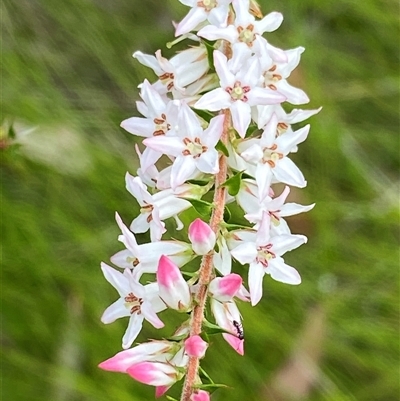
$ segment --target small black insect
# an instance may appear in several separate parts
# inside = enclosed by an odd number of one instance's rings
[[[235,320],[232,321],[234,322],[232,322],[237,332],[237,337],[241,340],[245,339],[244,338],[244,335],[243,328],[241,324]]]

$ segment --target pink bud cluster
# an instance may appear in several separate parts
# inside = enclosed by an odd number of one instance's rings
[[[140,86],[140,99],[136,107],[143,117],[131,117],[121,123],[123,128],[134,135],[143,137],[142,146],[135,146],[141,166],[135,175],[125,174],[126,188],[139,204],[140,212],[128,227],[116,213],[116,220],[121,232],[118,239],[125,247],[110,259],[121,271],[102,262],[101,267],[105,277],[117,290],[119,297],[103,314],[102,321],[107,324],[123,317],[129,317],[128,326],[122,340],[122,351],[99,365],[102,369],[125,373],[138,381],[156,387],[156,396],[162,395],[176,382],[185,377],[181,401],[207,401],[210,396],[198,374],[199,360],[205,356],[209,335],[220,334],[236,352],[243,355],[245,336],[238,305],[242,301],[255,305],[262,299],[264,275],[280,282],[293,285],[300,284],[301,278],[296,269],[284,262],[283,255],[308,241],[304,235],[292,234],[284,218],[312,209],[313,205],[304,206],[286,201],[292,185],[301,189],[306,186],[305,178],[290,156],[308,136],[310,125],[295,130],[292,126],[318,113],[320,109],[286,111],[283,102],[299,105],[310,101],[304,92],[288,83],[287,79],[299,63],[304,47],[282,50],[270,44],[263,35],[278,28],[284,19],[280,13],[273,12],[263,17],[255,0],[179,0],[192,9],[176,27],[177,42],[186,39],[194,41],[194,45],[169,59],[164,58],[159,49],[154,56],[137,51],[133,55],[139,62],[153,70],[157,78],[154,82],[144,81]],[[165,325],[158,315],[168,307],[182,314],[182,324],[169,339],[147,342],[131,347],[138,336],[145,320],[158,329]],[[188,225],[187,242],[163,238],[166,232],[165,220],[174,218],[177,231],[185,227],[178,216],[191,207],[202,216],[210,212],[209,224],[199,217]],[[242,209],[248,226],[237,226],[224,219],[225,204],[235,201]],[[183,273],[182,267],[197,257],[200,261],[198,270]],[[134,235],[150,231],[150,242],[139,245]],[[214,203],[206,202],[203,197],[210,192],[214,194]],[[205,316],[205,301],[210,303],[211,316]],[[285,185],[281,193],[275,194],[277,182]],[[232,260],[244,266],[232,271]]]

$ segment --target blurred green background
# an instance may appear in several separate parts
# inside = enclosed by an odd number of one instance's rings
[[[176,0],[161,1],[117,0],[5,0],[2,4],[2,88],[1,105],[3,129],[1,142],[2,332],[2,401],[136,401],[153,399],[153,388],[137,383],[125,375],[101,372],[96,365],[120,350],[121,338],[127,323],[124,319],[106,327],[98,321],[102,312],[118,295],[104,279],[98,266],[121,248],[113,211],[118,210],[128,224],[138,212],[137,204],[124,187],[124,172],[135,173],[137,162],[134,148],[135,138],[118,127],[121,120],[137,114],[134,103],[138,98],[137,85],[146,77],[155,77],[130,56],[135,49],[153,53],[174,37],[171,21],[181,19],[188,9]],[[244,357],[239,356],[219,337],[215,337],[203,365],[214,379],[231,387],[216,392],[213,400],[249,401],[326,400],[394,401],[399,399],[399,260],[398,245],[399,223],[399,156],[398,3],[391,0],[338,1],[292,0],[261,1],[263,12],[280,11],[286,16],[282,28],[267,36],[272,43],[283,48],[306,46],[302,61],[290,81],[306,90],[312,100],[305,108],[325,107],[321,113],[311,119],[311,134],[294,158],[309,182],[307,189],[292,191],[292,199],[305,204],[316,202],[315,210],[289,220],[293,232],[309,235],[309,243],[285,258],[300,271],[304,282],[297,288],[264,279],[264,300],[255,308],[241,303],[246,340]],[[159,333],[146,324],[137,341],[169,335],[175,326],[171,322]],[[4,137],[12,122],[17,136],[13,141]],[[163,51],[169,57],[174,49]]]

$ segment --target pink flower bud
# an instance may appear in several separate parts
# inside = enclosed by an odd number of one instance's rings
[[[158,398],[165,394],[171,386],[157,386],[155,392],[155,397]]]
[[[215,234],[210,227],[210,226],[198,218],[190,224],[188,232],[190,241],[191,241],[194,252],[199,255],[204,255],[211,251],[215,247],[216,238]]]
[[[208,343],[203,340],[200,336],[196,335],[189,337],[184,343],[185,350],[188,355],[194,357],[203,358],[205,354],[207,347],[208,347]]]
[[[180,375],[178,371],[172,365],[164,363],[156,362],[143,362],[138,364],[134,365],[127,369],[127,372],[131,377],[140,382],[146,384],[159,387],[160,386],[169,386],[173,384],[180,379]]]
[[[203,390],[196,390],[191,396],[190,401],[210,401],[210,397],[209,393]]]
[[[190,290],[179,269],[169,258],[164,255],[162,255],[159,261],[157,273],[157,280],[159,287],[159,295],[166,305],[173,309],[180,311],[187,311],[191,305],[191,299]]]
[[[130,349],[122,351],[98,365],[103,370],[126,373],[128,368],[138,363],[151,360],[156,361],[164,360],[169,354],[174,347],[173,343],[166,341],[151,341],[153,342],[144,343]]]
[[[216,299],[221,302],[227,302],[231,300],[237,293],[239,291],[242,284],[242,279],[240,275],[233,273],[224,277],[220,277],[214,278],[211,282],[209,286],[209,290],[212,295],[212,297]]]

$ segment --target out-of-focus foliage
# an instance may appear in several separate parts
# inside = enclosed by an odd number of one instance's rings
[[[151,400],[154,391],[124,375],[101,372],[95,365],[118,351],[126,320],[103,327],[98,318],[117,295],[101,275],[99,264],[121,248],[117,241],[118,230],[112,216],[117,209],[127,223],[139,212],[135,200],[124,190],[124,172],[136,170],[135,138],[119,129],[120,120],[136,114],[137,84],[153,75],[130,57],[134,49],[152,53],[173,38],[172,19],[179,20],[188,10],[176,0],[62,0],[4,0],[2,7],[2,89],[1,104],[3,127],[0,138],[1,158],[2,317],[3,399],[25,401],[66,401]],[[313,212],[289,220],[294,232],[305,232],[311,241],[288,256],[287,261],[299,268],[304,283],[296,288],[265,279],[264,300],[255,308],[240,304],[244,320],[246,356],[237,356],[220,337],[215,337],[203,365],[214,379],[235,389],[217,390],[214,400],[280,401],[303,399],[313,401],[397,401],[399,392],[399,347],[398,324],[399,301],[398,206],[399,153],[398,6],[394,0],[334,1],[261,1],[264,13],[279,9],[286,17],[281,29],[267,37],[273,44],[285,48],[303,45],[307,50],[290,82],[305,89],[312,101],[309,107],[325,107],[312,121],[311,135],[295,159],[310,183],[306,189],[292,191],[292,198],[303,204],[317,202]],[[170,322],[165,329],[156,332],[146,325],[138,340],[169,335],[174,326]],[[7,137],[11,123],[17,138]]]

